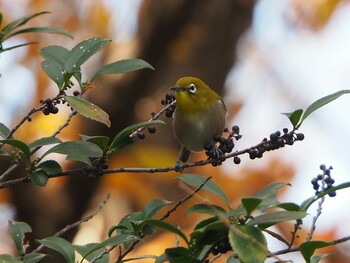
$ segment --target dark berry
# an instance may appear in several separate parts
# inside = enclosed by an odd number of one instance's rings
[[[302,133],[297,133],[296,135],[298,140],[301,141],[305,138],[304,134]]]
[[[273,134],[270,134],[270,139],[273,141],[277,140],[279,136],[275,133],[271,133]]]
[[[32,120],[33,119],[29,117],[27,120],[29,121],[27,122],[31,122]]]
[[[213,145],[210,143],[208,143],[204,145],[204,149],[208,151],[211,149],[212,149]]]
[[[221,136],[219,135],[215,135],[213,139],[214,141],[219,142],[220,142],[221,138]]]
[[[325,170],[326,168],[327,167],[323,164],[321,164],[320,167],[321,170]]]
[[[43,109],[43,114],[45,115],[49,115],[50,113],[49,109],[48,108],[44,108],[46,109]]]
[[[148,132],[152,134],[156,132],[156,127],[154,126],[150,126],[146,129],[148,129]]]
[[[319,174],[321,175],[317,175],[317,179],[320,180],[324,179],[323,178],[323,175]]]
[[[237,134],[239,134],[240,129],[239,126],[235,125],[232,127],[232,131]]]
[[[330,193],[329,194],[330,197],[335,197],[336,196],[336,192],[335,191]]]
[[[172,110],[168,108],[169,109],[166,109],[165,113],[166,117],[171,118],[173,114],[173,111]]]
[[[75,96],[79,96],[80,94],[80,92],[76,90],[76,91],[73,92],[74,97]]]
[[[55,107],[50,108],[50,112],[54,114],[57,114],[59,111],[58,107],[57,107],[53,106]]]
[[[139,139],[144,139],[145,137],[145,136],[144,132],[140,131],[139,132],[138,130],[137,135]]]
[[[236,164],[240,164],[241,160],[239,157],[235,156],[233,159],[233,162]]]
[[[107,161],[103,161],[105,162],[101,162],[99,165],[100,168],[103,169],[108,169],[109,165]]]
[[[288,128],[284,128],[283,131],[284,134],[288,133]]]

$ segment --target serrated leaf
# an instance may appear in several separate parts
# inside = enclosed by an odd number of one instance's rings
[[[91,165],[91,160],[90,162],[89,157],[95,158],[100,157],[102,156],[103,152],[101,148],[100,148],[95,144],[85,141],[71,141],[67,142],[64,142],[53,147],[43,154],[42,158],[47,155],[51,153],[57,153],[67,155],[66,159],[69,160],[74,160],[83,162],[89,165]]]
[[[247,225],[263,225],[267,226],[276,224],[281,222],[295,220],[300,219],[306,216],[307,214],[306,212],[300,211],[277,211],[275,212],[274,212],[262,214],[248,221]]]
[[[42,170],[38,170],[33,172],[29,175],[30,180],[36,185],[41,186],[41,187],[46,185],[48,180],[48,176],[46,172]]]
[[[192,186],[196,188],[200,187],[207,179],[207,178],[200,175],[194,174],[183,174],[183,175],[176,177],[181,180],[187,184]],[[224,200],[229,207],[230,202],[228,198],[223,190],[215,183],[211,180],[210,180],[206,182],[206,183],[202,188],[202,189],[212,193],[213,194],[218,196],[223,200]]]
[[[105,249],[105,247],[99,247],[98,249],[94,250],[99,244],[97,243],[88,243],[90,244],[80,245],[73,245],[73,246],[78,253],[83,257],[85,257],[89,262],[93,260],[96,256],[100,255]],[[104,255],[103,256],[103,257],[95,261],[97,263],[108,263],[109,261],[109,255],[108,253]],[[90,253],[88,252],[93,251]]]
[[[50,60],[54,61],[60,65],[61,65],[62,69],[64,68],[64,64],[66,60],[69,55],[69,50],[61,46],[53,45],[51,46],[50,46],[40,49],[39,53],[44,59],[48,61]]]
[[[0,122],[0,136],[5,139],[7,138],[7,137],[10,133],[10,131],[8,127],[4,124]]]
[[[185,234],[177,227],[165,221],[154,219],[148,219],[143,222],[144,225],[149,225],[151,226],[160,228],[176,234],[183,238],[184,241],[188,244],[189,242]]]
[[[27,223],[23,222],[18,222],[11,220],[9,220],[8,223],[9,228],[12,238],[13,239],[19,255],[23,255],[24,253],[23,239],[24,239],[26,233],[28,233],[32,232],[32,230],[30,226]]]
[[[70,263],[74,263],[75,259],[74,249],[71,243],[64,239],[59,237],[55,237],[51,236],[53,237],[48,237],[37,241],[43,245],[58,252],[59,253],[65,258],[66,262]]]
[[[242,262],[249,263],[264,263],[266,259],[268,254],[267,243],[265,238],[261,230],[253,226],[241,225],[242,226],[237,226],[230,230],[229,235],[229,241],[233,249],[237,254],[239,258]]]
[[[74,108],[77,112],[86,117],[91,119],[102,123],[109,127],[111,126],[111,123],[109,119],[109,115],[104,111],[96,105],[82,98],[73,96],[64,96],[64,98],[70,106]]]
[[[201,213],[205,214],[214,215],[222,214],[226,213],[225,209],[220,206],[211,204],[198,204],[194,205],[187,210],[185,215],[187,215],[193,213]]]
[[[311,258],[314,253],[316,249],[325,247],[330,246],[333,244],[329,242],[319,241],[308,241],[303,243],[299,246],[300,251],[302,254],[306,262],[309,263],[311,262]]]
[[[151,126],[158,124],[166,124],[162,121],[158,120],[157,120],[152,121],[139,123],[126,127],[115,136],[109,148],[108,153],[113,153],[119,151],[128,145],[134,142],[133,141],[129,136],[132,135],[130,134],[140,128]]]
[[[25,263],[34,263],[38,262],[43,259],[43,258],[47,256],[46,254],[38,253],[29,253],[31,254],[27,254],[23,256],[23,259]]]
[[[293,112],[287,113],[281,113],[284,115],[288,117],[290,121],[293,126],[293,127],[297,127],[298,124],[301,118],[303,111],[302,109],[298,109]]]
[[[262,200],[263,199],[259,198],[250,197],[248,198],[242,198],[241,201],[243,206],[246,210],[247,211],[247,215],[249,215],[261,204]]]
[[[88,141],[94,143],[100,147],[102,149],[106,149],[107,146],[109,141],[109,137],[105,136],[91,136],[79,134],[79,135],[83,141]]]
[[[298,128],[306,118],[312,113],[318,109],[322,107],[341,96],[345,94],[346,94],[350,93],[350,90],[342,90],[326,96],[317,100],[308,107],[305,111],[298,125]]]
[[[0,143],[4,143],[15,147],[21,150],[25,155],[30,156],[30,150],[28,146],[28,145],[21,141],[13,139],[7,139],[5,140],[0,140]]]
[[[61,140],[55,137],[44,137],[35,141],[28,145],[31,150],[45,145],[49,145],[63,142]]]
[[[156,213],[164,207],[172,203],[173,202],[162,199],[156,199],[154,200],[153,200],[146,205],[143,210],[145,219],[149,219],[153,217]]]
[[[65,68],[66,72],[73,72],[77,69],[92,56],[103,48],[110,42],[110,40],[99,38],[92,38],[81,42],[74,47],[69,53],[69,55],[65,63]]]
[[[63,29],[54,27],[31,27],[16,31],[10,34],[6,35],[6,39],[7,39],[14,36],[19,34],[30,33],[43,33],[58,34],[66,36],[72,39],[73,39],[73,36],[67,31]]]
[[[116,62],[102,66],[100,69],[95,72],[90,82],[91,82],[97,77],[103,74],[117,74],[126,73],[131,71],[135,71],[140,69],[149,68],[153,70],[154,70],[153,66],[141,59],[127,59],[123,60],[117,61]]]
[[[40,63],[42,68],[49,77],[52,80],[56,83],[59,89],[62,89],[63,85],[64,87],[65,79],[65,73],[60,64],[53,60],[46,60]]]
[[[6,254],[2,254],[1,256],[0,254],[0,262],[9,263],[22,263],[24,262],[11,255]]]

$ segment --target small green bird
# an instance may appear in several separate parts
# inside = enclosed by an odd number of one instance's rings
[[[213,143],[214,136],[222,134],[226,125],[227,109],[222,98],[206,84],[198,78],[194,77],[182,77],[175,83],[177,84],[169,89],[175,91],[176,101],[176,109],[173,118],[173,124],[175,136],[182,146],[180,154],[176,163],[176,170],[181,171],[183,170],[181,162],[184,163],[188,161],[191,152],[199,152],[203,150],[205,145],[209,143]]]

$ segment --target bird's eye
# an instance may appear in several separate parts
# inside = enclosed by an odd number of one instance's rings
[[[193,94],[195,93],[197,89],[195,85],[195,83],[194,85],[193,83],[188,86],[189,87],[189,91]]]

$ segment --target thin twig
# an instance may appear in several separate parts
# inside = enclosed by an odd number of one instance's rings
[[[176,104],[176,100],[171,103],[167,105],[158,112],[152,115],[152,117],[146,122],[150,122],[156,120],[169,108]],[[137,134],[137,133],[142,131],[146,128],[144,127],[142,127],[138,129],[130,134],[129,137],[132,138],[138,135]]]
[[[68,116],[65,122],[60,126],[58,128],[51,136],[52,137],[56,137],[62,130],[68,126],[73,117],[73,116],[77,114],[77,113],[74,109]],[[20,165],[20,164],[23,160],[20,157],[16,164],[12,164],[0,177],[0,181],[4,179]],[[31,151],[30,155],[32,155],[40,149],[43,147],[39,146],[37,147]],[[26,116],[30,116],[29,114]],[[16,128],[18,126],[17,124]]]
[[[61,236],[62,235],[68,231],[88,221],[97,215],[102,209],[108,201],[110,197],[111,194],[109,192],[97,209],[91,214],[77,221],[72,224],[66,226],[53,235],[55,237]],[[33,251],[32,253],[37,253],[45,246],[41,245],[34,250]]]
[[[163,220],[167,218],[180,206],[185,202],[194,196],[197,192],[201,190],[208,181],[213,177],[209,176],[211,177],[206,178],[206,180],[191,193],[182,199],[180,200],[171,208],[161,217],[160,216],[160,220]],[[122,254],[120,254],[116,262],[120,262],[128,253],[130,253],[141,240],[145,235],[143,235],[139,238],[141,239],[136,240],[131,244],[129,248],[125,250]]]

